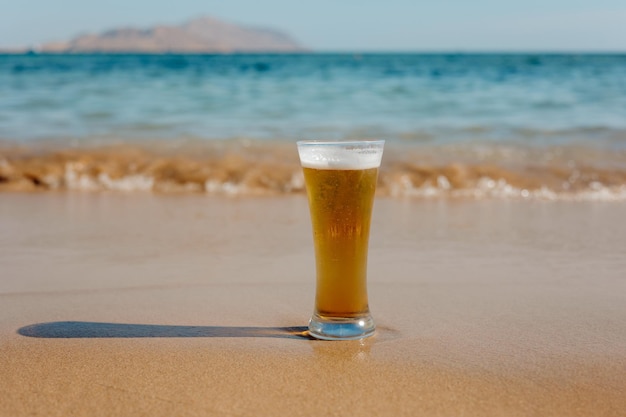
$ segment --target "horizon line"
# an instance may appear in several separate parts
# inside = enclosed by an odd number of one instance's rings
[[[0,55],[325,55],[377,55],[400,54],[457,54],[461,55],[484,54],[534,54],[561,55],[582,54],[586,55],[617,54],[626,54],[626,49],[599,49],[595,50],[583,49],[578,50],[572,49],[520,49],[516,48],[508,49],[464,49],[443,48],[437,49],[399,49],[395,50],[357,49],[314,49],[287,51],[274,51],[270,50],[264,51],[185,51],[138,51],[134,50],[122,51],[39,51],[35,48],[0,48]]]

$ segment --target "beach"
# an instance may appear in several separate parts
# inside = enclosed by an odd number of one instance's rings
[[[136,415],[297,416],[329,415],[530,416],[621,416],[626,408],[626,231],[624,202],[486,198],[414,198],[381,194],[376,200],[371,233],[368,280],[370,306],[378,327],[375,337],[360,341],[334,342],[311,340],[305,330],[313,308],[315,286],[313,248],[307,202],[302,192],[232,197],[202,193],[83,192],[71,191],[0,193],[0,416]]]
[[[0,54],[0,183],[0,416],[330,416],[623,416],[626,409],[626,134],[623,54],[522,53],[81,54]],[[373,337],[359,341],[315,341],[306,331],[315,303],[315,268],[312,230],[296,140],[323,140],[386,140],[378,178],[369,247],[368,298],[377,329]]]

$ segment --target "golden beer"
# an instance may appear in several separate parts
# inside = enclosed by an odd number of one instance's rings
[[[356,339],[369,336],[374,333],[375,326],[369,310],[367,291],[367,267],[370,224],[380,162],[384,141],[334,142],[298,142],[310,210],[315,250],[317,285],[314,313],[309,324],[310,335],[323,339]]]
[[[303,168],[310,208],[316,257],[317,288],[315,308],[318,315],[324,318],[358,318],[369,314],[366,280],[368,247],[371,215],[378,172],[377,168],[361,170],[334,170]]]

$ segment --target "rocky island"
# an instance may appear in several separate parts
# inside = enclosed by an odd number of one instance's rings
[[[131,27],[117,28],[97,34],[85,34],[77,36],[68,41],[44,43],[37,48],[37,52],[58,53],[120,52],[136,53],[225,53],[248,52],[296,52],[306,50],[288,35],[277,30],[245,26],[222,21],[215,18],[206,16],[190,20],[180,25],[159,25],[143,29]]]

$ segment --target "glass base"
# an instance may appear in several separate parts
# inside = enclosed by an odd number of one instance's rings
[[[309,323],[309,334],[315,338],[325,340],[356,340],[372,336],[375,332],[375,323],[370,315],[358,318],[324,318],[314,314]]]

